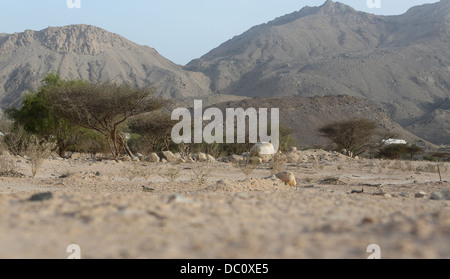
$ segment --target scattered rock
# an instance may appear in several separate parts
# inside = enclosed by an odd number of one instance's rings
[[[201,152],[200,152],[196,154],[196,161],[201,162],[206,162],[208,159],[206,154]]]
[[[53,194],[50,192],[44,192],[46,193],[41,193],[32,195],[29,199],[29,201],[44,201],[49,200],[53,198]]]
[[[127,155],[125,156],[124,156],[118,159],[124,162],[131,162],[131,157]]]
[[[70,158],[74,160],[79,160],[81,157],[81,153],[75,152],[73,153],[72,153]]]
[[[230,161],[233,162],[238,162],[243,161],[246,159],[242,156],[238,155],[233,155],[231,156],[230,157]]]
[[[425,192],[421,192],[423,191],[419,192],[415,194],[415,198],[423,198],[428,194]]]
[[[194,202],[192,200],[187,198],[182,195],[178,194],[171,194],[168,199],[168,203],[174,202],[179,203],[190,203]]]
[[[155,163],[160,161],[160,157],[155,153],[151,153],[146,159],[146,161],[153,163]]]
[[[296,180],[294,174],[290,172],[280,172],[274,175],[285,183],[293,187],[297,186],[296,185]]]
[[[166,161],[167,162],[174,163],[178,160],[177,159],[174,154],[170,151],[161,151],[156,154],[161,158],[161,162],[164,158]]]
[[[264,161],[262,162],[266,162],[272,159],[275,153],[275,151],[274,146],[270,143],[257,143],[251,148],[250,152],[250,156],[252,157],[256,156],[261,158]]]
[[[253,164],[257,165],[262,163],[263,162],[262,158],[258,157],[251,157],[249,160],[250,163]]]
[[[356,194],[354,193],[359,194],[364,193],[364,189],[360,190],[353,190],[352,189],[351,194]]]
[[[320,181],[321,184],[330,185],[345,185],[345,183],[341,181],[340,180],[339,178],[335,177],[329,177],[327,178],[326,178]]]
[[[98,170],[95,174],[95,176],[100,176],[101,175],[99,171]]]
[[[140,161],[143,161],[145,158],[145,156],[140,153],[136,153],[135,156],[135,157],[139,158]]]
[[[131,161],[135,162],[139,162],[140,161],[139,157],[136,156],[132,158]]]
[[[288,152],[296,152],[297,151],[297,147],[290,147],[288,150]]]
[[[450,191],[446,190],[448,191],[443,191],[433,192],[430,197],[430,199],[435,200],[450,200]]]
[[[155,191],[155,189],[147,186],[142,186],[144,192],[151,192]]]
[[[207,154],[207,160],[210,162],[214,162],[217,160],[211,155]]]

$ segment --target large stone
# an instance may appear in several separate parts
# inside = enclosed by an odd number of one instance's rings
[[[254,157],[255,156],[259,157],[264,161],[262,162],[266,162],[272,159],[275,153],[275,151],[274,146],[270,143],[257,143],[251,148],[250,153],[250,157]]]
[[[274,175],[285,183],[293,187],[295,187],[297,183],[296,184],[296,180],[294,174],[290,172],[286,172],[280,172]]]
[[[162,159],[160,160],[165,159],[167,162],[174,163],[178,160],[177,159],[174,154],[170,151],[161,151],[156,154]]]
[[[151,153],[146,159],[146,161],[153,163],[159,162],[160,160],[159,156],[155,153]]]
[[[217,160],[211,155],[207,154],[207,158],[208,162],[214,162]]]
[[[144,155],[140,154],[142,153],[137,153],[136,152],[135,157],[138,157],[140,161],[143,161],[145,159]]]
[[[430,199],[435,200],[450,200],[450,191],[447,190],[446,192],[445,190],[443,191],[433,192],[430,197]]]
[[[207,155],[205,153],[199,152],[198,154],[197,152],[196,161],[200,162],[204,162],[208,161]]]
[[[76,160],[82,159],[81,158],[81,153],[75,152],[73,154],[72,152],[71,159]]]

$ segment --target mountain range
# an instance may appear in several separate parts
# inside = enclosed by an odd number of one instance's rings
[[[0,34],[0,108],[19,105],[23,94],[31,88],[36,88],[43,76],[49,72],[59,72],[63,78],[126,82],[142,87],[154,85],[161,96],[186,104],[197,98],[208,100],[208,104],[230,102],[237,105],[242,100],[257,104],[270,104],[266,98],[286,106],[290,103],[305,102],[309,104],[308,97],[345,95],[357,98],[361,102],[354,108],[372,107],[385,117],[391,118],[405,129],[402,135],[411,133],[436,144],[450,144],[450,0],[413,7],[404,14],[397,16],[382,16],[359,12],[346,5],[328,0],[322,6],[305,8],[252,28],[242,34],[231,39],[197,59],[184,66],[178,65],[159,55],[157,51],[149,47],[137,45],[121,36],[93,26],[79,25],[52,27],[39,31],[28,30],[22,33]],[[288,125],[295,131],[300,144],[317,140],[307,140],[300,135],[315,127],[300,125],[308,107],[298,105],[298,112],[290,105],[293,122]],[[343,99],[330,98],[320,99],[332,109],[337,106],[331,100],[339,102]],[[341,111],[339,119],[356,114],[349,108]],[[328,115],[323,114],[322,119],[329,119]]]

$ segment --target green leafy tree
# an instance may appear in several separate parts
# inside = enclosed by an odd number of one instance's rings
[[[6,111],[6,116],[14,121],[15,130],[17,130],[19,126],[22,126],[25,131],[30,134],[36,135],[46,140],[50,140],[55,141],[57,146],[59,155],[63,157],[67,149],[78,130],[78,127],[77,127],[66,120],[55,117],[51,109],[49,101],[47,97],[47,93],[50,88],[62,87],[68,84],[73,84],[82,83],[82,81],[72,80],[74,81],[63,81],[58,73],[49,73],[41,82],[41,86],[36,90],[30,90],[30,92],[23,97],[21,108],[11,108]]]

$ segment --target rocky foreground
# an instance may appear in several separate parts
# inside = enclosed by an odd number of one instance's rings
[[[15,158],[18,171],[23,177],[0,177],[0,258],[66,258],[72,255],[66,251],[69,244],[78,244],[82,258],[341,258],[366,258],[371,255],[365,251],[370,244],[380,245],[382,258],[450,258],[450,182],[450,163],[440,163],[441,177],[437,173],[437,163],[357,159],[318,150],[289,153],[290,161],[284,165],[285,170],[295,175],[295,186],[289,186],[272,174],[269,163],[263,163],[254,169],[247,170],[232,162],[218,162],[153,163],[144,161],[128,162],[106,160],[100,161],[82,157],[75,159],[52,159],[45,161],[36,178],[31,178],[30,162],[22,158]]]

